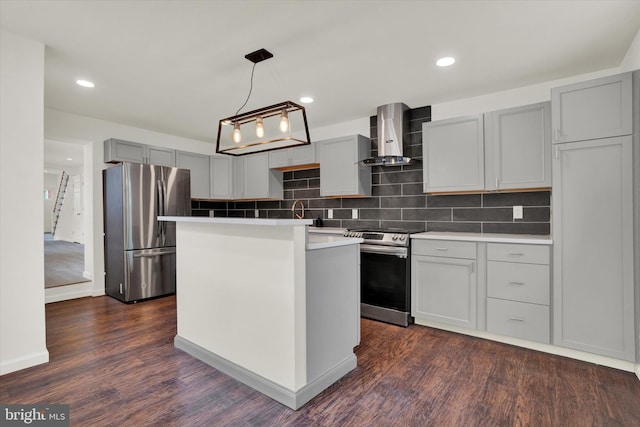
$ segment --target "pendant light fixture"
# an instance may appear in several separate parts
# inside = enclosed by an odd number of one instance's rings
[[[238,156],[259,152],[268,151],[310,144],[308,126],[304,107],[290,101],[283,102],[267,107],[240,114],[240,110],[248,103],[252,90],[255,67],[257,63],[273,57],[274,56],[264,48],[244,56],[253,63],[249,93],[244,103],[236,112],[234,116],[219,120],[216,153]]]

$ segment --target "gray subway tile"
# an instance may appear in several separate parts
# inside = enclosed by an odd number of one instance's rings
[[[391,208],[414,207],[425,207],[425,195],[418,195],[414,196],[408,196],[386,197],[380,197],[380,206],[383,208]]]
[[[342,208],[376,208],[380,207],[379,198],[374,198],[368,197],[366,198],[346,198],[342,199]]]
[[[390,228],[406,230],[417,231],[425,231],[425,222],[421,221],[381,221],[380,226],[383,228]]]
[[[402,220],[402,214],[400,209],[359,209],[359,218],[362,219],[393,220]]]
[[[482,229],[481,223],[475,223],[453,222],[441,222],[427,221],[427,231],[457,232],[463,232],[480,233]]]
[[[551,196],[549,191],[539,191],[537,192],[525,192],[503,193],[491,193],[483,194],[482,202],[484,207],[501,206],[512,206],[516,205],[529,206],[550,206],[550,202]]]
[[[453,208],[453,221],[474,222],[482,222],[486,221],[501,222],[512,222],[513,220],[512,209],[508,208]]]
[[[386,185],[376,185],[372,186],[372,194],[374,197],[381,196],[396,196],[402,194],[402,184],[388,184]]]
[[[478,194],[469,194],[465,195],[427,195],[427,207],[481,207],[481,196]]]
[[[339,208],[342,206],[342,199],[336,198],[322,198],[320,199],[313,199],[309,200],[309,208]]]
[[[548,235],[550,234],[550,223],[537,223],[518,222],[514,223],[482,223],[483,233],[496,233],[519,234]]]

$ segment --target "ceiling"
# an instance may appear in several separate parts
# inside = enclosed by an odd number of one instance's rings
[[[274,57],[256,65],[251,98],[242,112],[310,94],[316,101],[306,107],[312,140],[313,128],[374,115],[378,105],[401,101],[413,108],[513,88],[619,66],[640,25],[640,0],[470,1],[290,1],[243,0],[122,1],[0,0],[0,25],[7,30],[45,43],[45,107],[214,143],[219,119],[233,115],[246,99],[249,89],[252,64],[243,55],[263,47],[274,53]],[[452,55],[458,59],[455,65],[445,69],[434,66],[436,58]],[[95,82],[95,89],[81,88],[74,83],[79,77]]]

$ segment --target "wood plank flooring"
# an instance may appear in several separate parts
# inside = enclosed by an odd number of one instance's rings
[[[126,305],[108,297],[85,298],[46,305],[47,337],[51,362],[0,377],[0,403],[62,403],[70,405],[71,426],[514,426],[640,426],[640,381],[633,374],[569,359],[415,325],[405,328],[362,319],[362,344],[357,349],[358,367],[298,411],[294,411],[215,370],[174,347],[172,342],[176,332],[175,296]]]

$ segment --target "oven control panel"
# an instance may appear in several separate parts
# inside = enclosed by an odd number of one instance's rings
[[[407,233],[372,232],[364,231],[355,231],[349,230],[344,232],[343,236],[348,237],[362,238],[366,241],[364,243],[385,245],[402,246],[407,246],[409,241]]]

